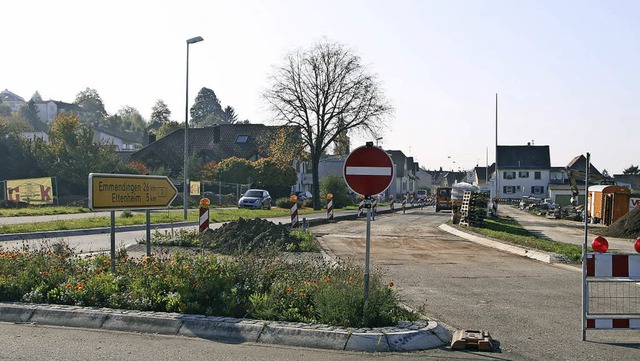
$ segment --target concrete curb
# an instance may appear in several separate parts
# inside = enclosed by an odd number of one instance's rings
[[[394,327],[352,330],[348,328],[317,324],[310,324],[286,322],[277,322],[221,317],[209,317],[201,315],[187,315],[172,313],[133,311],[61,305],[15,303],[0,303],[0,322],[23,323],[120,331],[185,336],[239,343],[250,342],[291,346],[338,350],[377,352],[426,350],[446,346],[450,341],[450,336],[443,327],[434,322],[402,322]]]
[[[555,263],[559,261],[555,254],[534,250],[516,246],[510,245],[484,237],[464,232],[457,229],[446,224],[442,224],[438,228],[446,232],[460,237],[481,245],[493,248],[521,256],[526,257],[547,263]]]

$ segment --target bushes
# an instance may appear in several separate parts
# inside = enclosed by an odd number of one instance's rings
[[[139,259],[130,258],[120,251],[116,263],[116,273],[110,273],[110,260],[106,254],[79,258],[64,244],[59,243],[36,250],[12,251],[0,250],[0,301],[14,302],[18,301],[142,310],[303,322],[324,323],[340,326],[369,327],[393,325],[399,321],[415,318],[399,306],[397,296],[389,284],[385,286],[377,275],[371,278],[369,300],[365,305],[362,299],[362,269],[351,264],[337,270],[321,262],[285,262],[277,257],[261,258],[248,255],[234,258],[211,255],[189,256],[183,253],[146,257]]]

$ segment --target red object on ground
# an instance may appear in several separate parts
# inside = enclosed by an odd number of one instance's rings
[[[592,245],[592,249],[596,252],[600,253],[604,253],[607,252],[608,248],[608,242],[604,237],[600,236],[598,236],[593,240]]]
[[[640,237],[638,237],[635,242],[634,244],[634,248],[636,251],[636,252],[640,253]]]

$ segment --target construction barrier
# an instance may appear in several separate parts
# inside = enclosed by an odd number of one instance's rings
[[[403,195],[402,198],[402,209],[404,215],[406,211],[406,204],[407,202],[406,195]]]
[[[640,328],[640,254],[626,254],[586,253],[586,271],[583,278],[584,295],[583,304],[583,341],[586,337],[585,329],[602,330],[636,330]]]
[[[291,205],[291,227],[294,228],[300,227],[299,226],[298,210],[297,205],[297,196],[294,195],[290,197]]]
[[[395,199],[393,195],[390,195],[390,210],[394,210],[394,207]]]
[[[332,201],[333,196],[330,192],[329,194],[327,194],[328,201],[327,202],[327,218],[328,220],[332,220],[334,219],[333,204],[333,199]]]
[[[200,200],[199,217],[199,233],[203,233],[209,229],[209,210],[210,200],[207,198],[203,198]]]
[[[360,217],[365,215],[364,212],[364,207],[365,201],[364,203],[364,199],[361,195],[360,200],[360,201],[358,205],[358,211],[357,216]]]

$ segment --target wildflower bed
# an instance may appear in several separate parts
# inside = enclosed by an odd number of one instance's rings
[[[253,247],[252,252],[230,256],[211,254],[190,254],[186,252],[165,253],[141,258],[130,257],[123,249],[117,253],[115,272],[110,271],[110,258],[106,255],[80,256],[64,242],[56,242],[36,248],[19,250],[0,250],[0,301],[14,301],[184,313],[270,320],[315,323],[352,327],[376,327],[393,325],[402,320],[415,320],[417,316],[401,307],[392,283],[384,283],[379,275],[371,275],[369,298],[365,304],[362,293],[363,285],[362,269],[352,264],[343,264],[340,268],[329,265],[319,256],[312,262],[308,260],[286,261],[280,254],[269,252],[260,255]]]

